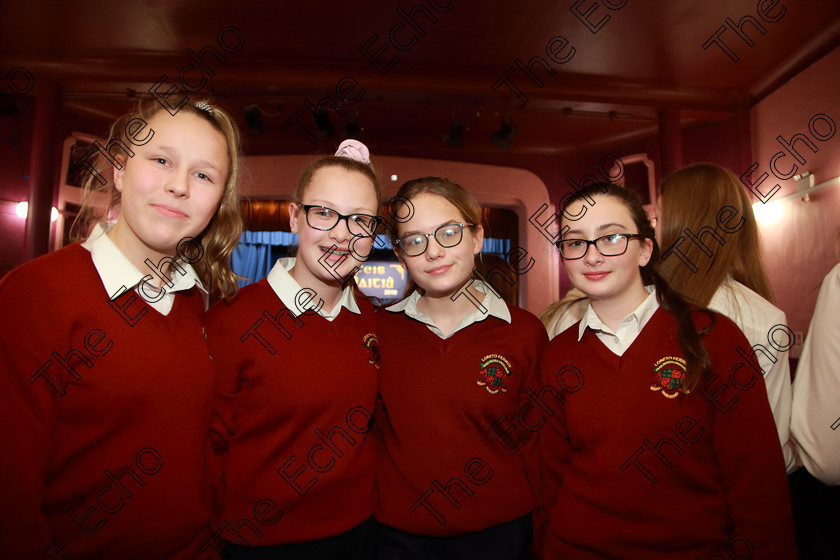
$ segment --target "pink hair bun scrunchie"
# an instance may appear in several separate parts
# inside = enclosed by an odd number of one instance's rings
[[[364,144],[357,140],[351,139],[347,139],[340,144],[335,154],[336,157],[344,157],[370,165],[370,156],[368,148]]]

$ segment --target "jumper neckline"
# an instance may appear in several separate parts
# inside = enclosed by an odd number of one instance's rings
[[[670,314],[659,306],[639,334],[621,356],[616,355],[603,343],[590,328],[585,331],[582,341],[591,348],[601,361],[605,362],[609,367],[620,372],[638,362],[642,348],[648,346],[648,340],[659,332],[661,323],[665,322]]]

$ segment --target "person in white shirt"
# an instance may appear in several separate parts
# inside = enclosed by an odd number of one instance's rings
[[[788,351],[793,344],[793,334],[787,326],[785,313],[773,305],[772,288],[763,267],[760,244],[760,236],[747,192],[735,175],[726,169],[710,163],[697,163],[674,172],[661,183],[656,209],[657,231],[663,253],[659,272],[693,305],[710,308],[731,318],[744,333],[759,361],[789,474],[796,468],[793,452],[788,445],[791,404],[791,387]]]
[[[840,485],[840,322],[836,314],[840,306],[840,263],[828,273],[823,281],[802,353],[798,363],[793,390],[793,409],[791,421],[791,439],[800,461],[813,476],[825,484],[836,486]]]

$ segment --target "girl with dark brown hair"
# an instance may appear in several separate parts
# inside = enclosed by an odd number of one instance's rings
[[[581,321],[552,339],[543,355],[540,368],[541,384],[561,383],[555,413],[540,434],[543,501],[537,518],[548,520],[536,532],[546,558],[575,560],[709,558],[732,551],[744,557],[785,560],[796,558],[789,493],[783,463],[761,377],[754,362],[745,360],[735,349],[748,343],[732,321],[707,310],[693,309],[655,272],[659,253],[653,229],[637,196],[614,184],[587,185],[565,202],[558,247],[573,285],[587,296],[590,303]]]

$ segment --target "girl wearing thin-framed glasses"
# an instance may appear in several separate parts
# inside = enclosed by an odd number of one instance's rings
[[[559,248],[570,282],[590,300],[583,319],[551,340],[541,359],[540,377],[543,384],[566,378],[556,410],[540,433],[542,480],[538,518],[545,521],[535,532],[545,558],[670,560],[676,558],[796,558],[790,501],[784,463],[759,366],[749,354],[749,342],[729,319],[705,309],[692,309],[655,271],[659,250],[652,227],[636,194],[613,184],[588,185],[570,197],[563,207]]]
[[[217,373],[218,392],[211,436],[223,470],[217,533],[226,558],[245,559],[261,558],[359,560],[373,558],[375,448],[368,434],[378,390],[378,348],[371,302],[354,294],[354,268],[364,262],[372,247],[380,199],[379,181],[371,166],[366,146],[350,139],[341,145],[336,155],[315,161],[301,174],[290,210],[290,229],[300,236],[296,259],[279,259],[266,278],[242,289],[235,303],[215,306],[208,314],[209,343]]]
[[[382,341],[381,406],[375,420],[384,442],[377,469],[379,538],[378,559],[490,559],[509,560],[526,558],[530,540],[535,468],[526,468],[535,457],[534,432],[525,429],[521,422],[537,423],[522,402],[526,387],[532,387],[539,353],[548,339],[542,324],[531,313],[506,304],[489,286],[474,276],[476,257],[482,249],[484,231],[479,204],[463,187],[445,179],[429,177],[404,183],[390,208],[397,227],[391,232],[397,256],[412,278],[405,300],[377,313],[377,331]]]

